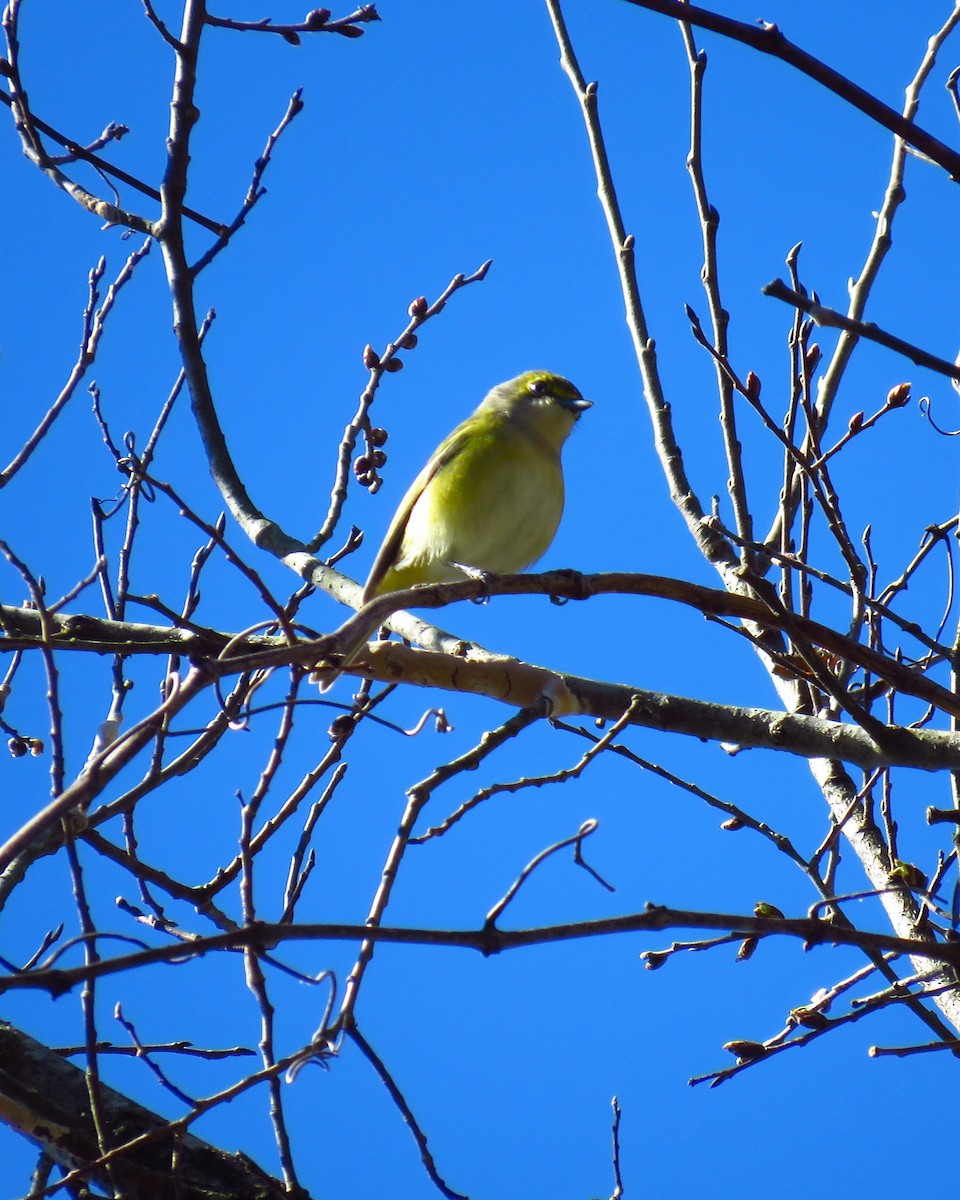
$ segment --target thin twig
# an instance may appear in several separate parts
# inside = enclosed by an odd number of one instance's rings
[[[432,1183],[447,1200],[470,1200],[467,1196],[456,1192],[448,1186],[439,1173],[425,1134],[397,1084],[383,1062],[357,1028],[354,1026],[348,1030],[348,1035],[371,1065],[388,1092],[415,1140],[425,1169]]]

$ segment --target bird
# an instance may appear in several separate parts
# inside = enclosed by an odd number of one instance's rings
[[[560,451],[581,414],[593,406],[569,380],[548,371],[530,370],[491,389],[475,411],[442,441],[402,498],[375,559],[363,591],[363,601],[419,583],[444,582],[487,573],[506,574],[524,570],[544,554],[555,537],[564,506],[564,483]]]
[[[381,595],[422,583],[455,581],[466,577],[513,573],[525,569],[544,554],[554,538],[564,507],[564,485],[560,451],[581,414],[592,406],[569,380],[547,371],[529,371],[490,390],[477,409],[440,444],[402,498],[371,569],[362,594],[363,605]],[[326,692],[358,654],[369,633],[360,625],[339,645],[332,662],[325,658],[315,664],[310,678]]]

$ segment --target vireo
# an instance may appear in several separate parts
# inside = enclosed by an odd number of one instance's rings
[[[591,405],[568,380],[548,372],[531,371],[492,389],[475,411],[442,442],[401,500],[362,592],[364,603],[381,594],[425,582],[453,581],[476,572],[512,573],[528,567],[548,549],[559,523],[565,498],[560,452],[580,414]],[[323,661],[316,664],[312,678],[325,692],[355,657],[367,639],[360,633],[341,647],[335,666]]]
[[[367,579],[363,595],[364,603],[381,594],[424,582],[454,581],[471,572],[513,573],[524,569],[544,554],[556,534],[564,503],[564,485],[561,462],[561,448],[582,412],[592,406],[568,380],[546,371],[530,371],[493,388],[473,413],[440,444],[401,501]]]

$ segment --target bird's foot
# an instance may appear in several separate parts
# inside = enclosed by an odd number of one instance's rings
[[[470,601],[477,604],[486,604],[490,599],[489,585],[491,573],[479,568],[460,563],[455,561],[452,565],[470,579],[477,581],[482,585],[483,590],[475,597]]]

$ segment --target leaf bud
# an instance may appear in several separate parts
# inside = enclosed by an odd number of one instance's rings
[[[829,1020],[821,1010],[802,1005],[791,1010],[788,1017],[788,1023],[794,1026],[801,1025],[810,1029],[823,1029],[829,1024]]]
[[[328,730],[328,735],[331,741],[335,742],[342,740],[349,735],[355,725],[353,717],[345,713],[340,713],[331,723]]]
[[[886,406],[892,409],[906,406],[910,402],[911,383],[905,382],[892,387],[887,396]]]
[[[759,943],[759,939],[753,937],[745,939],[739,946],[736,957],[736,961],[747,961],[752,957]]]
[[[736,1055],[741,1063],[758,1059],[766,1055],[767,1051],[764,1044],[749,1040],[739,1039],[725,1043],[722,1048],[732,1054]]]

